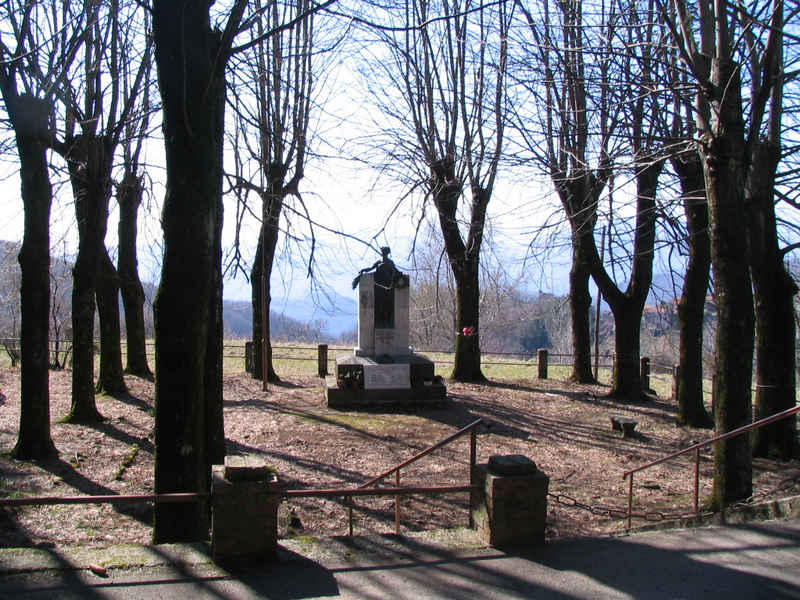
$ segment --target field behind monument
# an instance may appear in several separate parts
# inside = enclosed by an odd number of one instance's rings
[[[486,385],[448,383],[449,406],[413,412],[363,412],[332,410],[325,405],[322,381],[316,375],[316,347],[276,346],[276,367],[283,380],[265,391],[243,371],[243,359],[226,358],[224,382],[225,426],[229,452],[264,456],[287,488],[351,487],[400,462],[479,417],[492,424],[478,439],[478,461],[485,462],[492,454],[525,454],[550,476],[547,538],[605,534],[625,528],[617,513],[626,507],[623,471],[710,437],[710,432],[675,426],[675,406],[660,389],[660,398],[639,405],[623,405],[605,397],[608,387],[568,384],[565,370],[551,365],[548,380],[536,379],[536,362],[486,357],[485,363]],[[60,423],[69,410],[70,370],[50,373],[52,434],[60,456],[37,464],[11,459],[19,418],[19,369],[0,362],[0,389],[6,398],[0,405],[0,497],[152,493],[153,453],[153,383],[128,376],[129,395],[117,398],[98,396],[98,406],[107,421],[93,427]],[[81,544],[99,546],[120,543],[148,543],[151,535],[151,507],[146,504],[132,505],[61,505],[0,510],[0,546]],[[634,511],[659,519],[659,513],[674,514],[691,510],[693,468],[690,457],[658,466],[637,479]],[[282,503],[279,533],[284,536],[327,536],[347,533],[347,508],[341,500],[307,499]],[[401,510],[403,531],[466,526],[468,522],[466,494],[403,499]],[[403,470],[401,484],[426,486],[464,483],[468,476],[468,440],[463,439]],[[757,460],[755,482],[758,496],[787,496],[799,490],[800,464]],[[357,499],[354,524],[356,533],[393,531],[394,501],[385,499]],[[624,439],[610,428],[610,414],[626,415],[638,421],[636,437]],[[710,492],[711,450],[701,454],[701,499]],[[447,375],[446,357],[441,356],[440,374]],[[331,358],[347,349],[330,349]]]

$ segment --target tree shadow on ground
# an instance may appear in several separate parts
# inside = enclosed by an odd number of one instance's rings
[[[324,543],[325,559],[340,588],[371,592],[376,597],[394,597],[402,590],[405,595],[440,598],[463,597],[526,597],[568,599],[583,597],[622,597],[668,599],[679,597],[696,598],[732,598],[737,597],[798,598],[798,587],[791,582],[796,579],[780,560],[765,560],[773,550],[795,555],[800,547],[798,536],[791,533],[773,534],[759,527],[754,538],[741,536],[742,530],[721,529],[713,539],[697,544],[691,531],[679,532],[677,536],[587,539],[558,542],[509,553],[488,549],[456,552],[406,537],[392,535],[329,539]]]
[[[527,440],[532,435],[530,431],[516,426],[497,418],[493,411],[486,409],[485,405],[474,402],[469,396],[454,393],[447,396],[453,400],[447,408],[431,409],[420,415],[425,418],[460,429],[480,418],[485,422],[478,429],[479,433],[490,433],[514,439]]]
[[[20,508],[4,507],[0,509],[0,547],[36,546],[24,525],[20,523],[18,516]],[[15,469],[12,464],[5,464],[0,472],[0,478],[9,489],[17,489],[21,487],[18,482],[27,476],[23,471]],[[47,547],[54,545],[48,541],[38,545]],[[34,494],[39,489],[33,489]]]
[[[767,556],[755,558],[748,557],[768,547],[742,533],[747,532],[765,534],[765,527],[737,526],[718,530],[714,535],[713,544],[698,545],[695,535],[691,530],[675,531],[674,538],[677,542],[651,543],[648,537],[633,536],[628,538],[588,538],[584,540],[557,542],[519,553],[520,557],[557,572],[576,572],[626,597],[664,599],[680,597],[711,598],[755,597],[772,598],[797,598],[800,593],[797,587],[780,579],[752,573],[753,564],[768,565]],[[795,554],[800,548],[800,532],[770,533],[766,536],[781,538],[780,549]],[[777,574],[787,567],[777,563],[770,569]],[[742,566],[739,557],[752,564],[738,569],[726,565]],[[601,556],[614,557],[610,560],[597,560]],[[730,558],[735,551],[737,559]]]
[[[284,406],[274,402],[269,402],[259,407],[269,411],[273,411],[282,414],[294,416],[303,419],[307,419],[321,424],[333,426],[356,435],[377,441],[389,441],[395,439],[390,436],[384,436],[378,435],[354,426],[334,417],[327,417],[318,410]],[[335,413],[346,418],[348,413]],[[367,413],[367,411],[361,411],[357,414]]]
[[[536,400],[531,398],[529,410],[521,410],[515,406],[507,406],[500,401],[489,403],[476,401],[467,393],[450,392],[452,407],[446,410],[427,412],[425,417],[459,428],[480,417],[486,421],[488,433],[514,439],[527,440],[535,443],[553,441],[611,450],[618,453],[634,454],[644,462],[658,458],[665,454],[665,447],[657,437],[638,432],[633,436],[625,438],[611,428],[610,420],[601,424],[579,423],[566,417],[562,419],[543,416],[536,413]],[[587,396],[586,392],[576,392],[553,387],[523,385],[518,383],[508,384],[497,382],[490,387],[534,394],[546,394],[563,396],[576,403],[588,403],[594,406],[600,405],[619,411],[640,413],[651,418],[658,415],[659,406],[651,406],[655,411],[630,409],[630,405],[623,405]],[[667,450],[679,450],[683,447],[674,447]]]
[[[281,379],[277,381],[268,381],[268,387],[274,387],[286,390],[287,389],[300,389],[306,387],[303,385],[285,379]],[[254,380],[259,382],[262,380]]]
[[[653,411],[661,411],[672,414],[677,415],[677,407],[671,399],[663,399],[653,393],[649,393],[638,402],[619,400],[607,393],[597,393],[594,388],[600,387],[610,389],[606,384],[569,384],[573,386],[583,386],[587,389],[574,390],[560,387],[561,382],[557,380],[545,380],[557,385],[552,386],[524,384],[520,382],[489,381],[483,384],[487,387],[540,394],[556,394],[576,401],[589,403],[596,406],[604,406],[615,409],[647,414]]]
[[[264,408],[269,406],[275,404],[275,401],[261,398],[249,397],[249,398],[238,400],[224,400],[223,406],[227,408]]]
[[[133,407],[144,412],[149,413],[153,408],[153,403],[140,398],[129,392],[117,394],[114,395],[106,393],[105,395],[115,400]]]
[[[89,427],[98,431],[109,438],[114,439],[129,446],[137,445],[140,449],[153,455],[155,451],[153,442],[147,438],[147,434],[139,436],[123,431],[118,427],[112,424],[108,419],[99,423],[93,424]]]
[[[59,458],[49,460],[38,463],[41,468],[60,478],[68,486],[77,490],[82,494],[91,496],[100,495],[119,495],[118,492],[90,479],[81,473],[71,464]],[[152,525],[152,507],[148,502],[126,503],[109,503],[115,511],[135,519],[143,524]]]
[[[272,451],[244,444],[228,439],[226,445],[228,455],[245,454],[259,456],[281,460],[300,468],[324,474],[344,483],[356,485],[362,483],[368,478],[368,474],[362,473],[331,464],[321,462],[301,455]],[[279,473],[281,487],[295,489],[309,488],[312,484]]]

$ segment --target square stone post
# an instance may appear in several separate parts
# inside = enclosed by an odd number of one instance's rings
[[[277,551],[277,513],[280,497],[276,475],[262,459],[252,456],[226,456],[224,465],[212,465],[212,557],[215,563],[250,563],[274,558]]]
[[[547,496],[549,485],[549,477],[537,468],[534,462],[522,455],[492,456],[487,464],[475,465],[473,480],[477,487],[471,494],[471,517],[478,534],[485,543],[498,548],[515,547],[542,543],[544,539],[547,514]]]

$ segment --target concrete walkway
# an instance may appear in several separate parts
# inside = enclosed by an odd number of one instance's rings
[[[204,545],[118,546],[101,550],[77,549],[0,549],[0,598],[187,598],[222,599],[267,598],[271,599],[340,598],[378,599],[389,598],[726,598],[800,598],[800,520],[787,520],[754,524],[646,533],[616,538],[600,538],[554,542],[526,552],[506,553],[480,546],[470,531],[434,532],[403,537],[377,536],[315,540],[305,538],[283,543],[279,562],[238,572],[223,571],[212,564]]]

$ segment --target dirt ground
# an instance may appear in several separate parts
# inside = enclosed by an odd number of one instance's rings
[[[449,406],[412,412],[355,412],[327,409],[320,378],[292,375],[265,391],[244,373],[225,375],[225,427],[229,454],[249,453],[264,456],[287,489],[356,486],[480,417],[491,425],[477,437],[478,463],[496,454],[524,454],[550,476],[547,538],[600,535],[624,529],[627,485],[622,472],[710,437],[710,432],[675,426],[673,402],[660,399],[637,405],[623,405],[604,397],[605,386],[582,386],[554,380],[495,381],[486,385],[448,384]],[[127,378],[130,394],[119,398],[98,396],[98,407],[107,420],[93,427],[59,423],[69,408],[70,371],[50,373],[52,436],[59,452],[58,458],[38,464],[11,459],[19,418],[19,370],[0,366],[0,493],[0,497],[153,493],[153,384],[134,377]],[[108,545],[122,543],[150,543],[152,508],[144,503],[116,505],[64,505],[0,509],[0,546]],[[685,456],[637,475],[633,512],[653,518],[692,511],[693,459]],[[282,502],[279,535],[327,536],[347,533],[349,511],[341,500],[302,499]],[[467,526],[469,501],[464,493],[431,497],[413,496],[402,501],[402,526],[405,531]],[[454,485],[468,482],[469,443],[467,436],[402,470],[402,485]],[[757,460],[754,481],[757,497],[783,497],[800,491],[800,462],[780,463]],[[357,499],[354,514],[355,533],[394,531],[394,499]],[[624,439],[610,427],[609,415],[628,416],[638,421],[635,437]],[[701,498],[710,494],[711,452],[702,453]]]

